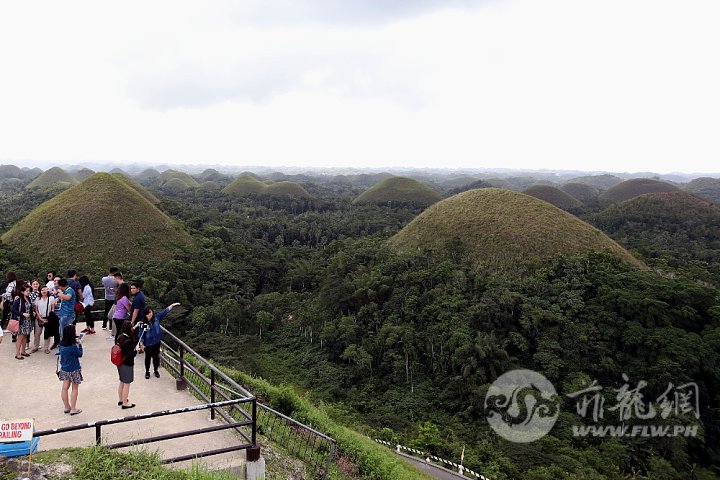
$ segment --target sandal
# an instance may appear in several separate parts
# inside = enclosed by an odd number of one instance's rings
[[[133,404],[129,404],[131,405],[122,405],[122,409],[128,409],[133,408],[137,405]]]
[[[76,415],[82,412],[82,410],[80,409],[75,409],[77,410],[72,410],[68,413],[71,415]]]
[[[69,408],[64,408],[64,410],[63,410],[65,414],[67,414],[71,412],[71,409]]]
[[[50,350],[49,349],[45,349],[44,352],[45,354],[49,354],[50,352]]]
[[[25,353],[20,354],[24,357],[29,357],[30,355],[31,354]]]
[[[15,356],[15,359],[20,360],[24,360],[24,357],[21,356],[17,357],[19,356]]]

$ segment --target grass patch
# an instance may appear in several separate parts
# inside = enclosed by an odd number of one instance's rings
[[[44,465],[49,472],[53,472],[52,478],[60,480],[114,480],[120,478],[127,480],[151,479],[164,480],[232,480],[238,478],[228,473],[210,471],[200,464],[194,464],[190,471],[176,470],[161,464],[157,454],[141,451],[122,453],[114,451],[100,447],[62,449],[39,453],[33,456],[33,463]]]

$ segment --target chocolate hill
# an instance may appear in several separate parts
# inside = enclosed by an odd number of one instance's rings
[[[173,221],[133,188],[116,176],[106,173],[98,173],[40,205],[4,234],[1,238],[2,242],[9,244],[25,255],[46,260],[48,264],[63,265],[72,265],[79,268],[101,270],[112,264],[144,260],[148,258],[161,259],[172,257],[175,249],[191,242],[191,237]],[[78,212],[83,212],[84,224],[79,224]]]
[[[643,265],[618,244],[599,230],[568,213],[546,202],[527,195],[503,189],[488,188],[467,191],[436,203],[423,212],[397,234],[389,240],[389,246],[397,252],[422,250],[437,251],[447,251],[448,244],[457,241],[462,255],[476,267],[485,268],[495,271],[520,272],[531,266],[549,264],[556,256],[592,252],[608,252],[616,255],[633,265]]]

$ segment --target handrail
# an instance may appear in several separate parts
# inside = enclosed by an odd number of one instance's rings
[[[176,336],[169,331],[164,326],[160,325],[161,331],[166,335],[172,338],[174,342],[175,342],[184,349],[205,363],[209,369],[219,376],[234,388],[237,388],[247,399],[255,399],[254,395],[238,384],[230,377],[209,362]]]

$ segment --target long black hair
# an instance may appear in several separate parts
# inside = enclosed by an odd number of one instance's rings
[[[90,285],[91,289],[94,288],[87,275],[84,275],[79,278],[79,283],[82,289],[83,288],[87,285]]]
[[[77,338],[75,326],[73,325],[68,325],[63,328],[63,337],[59,345],[67,347],[71,346],[76,343]]]

